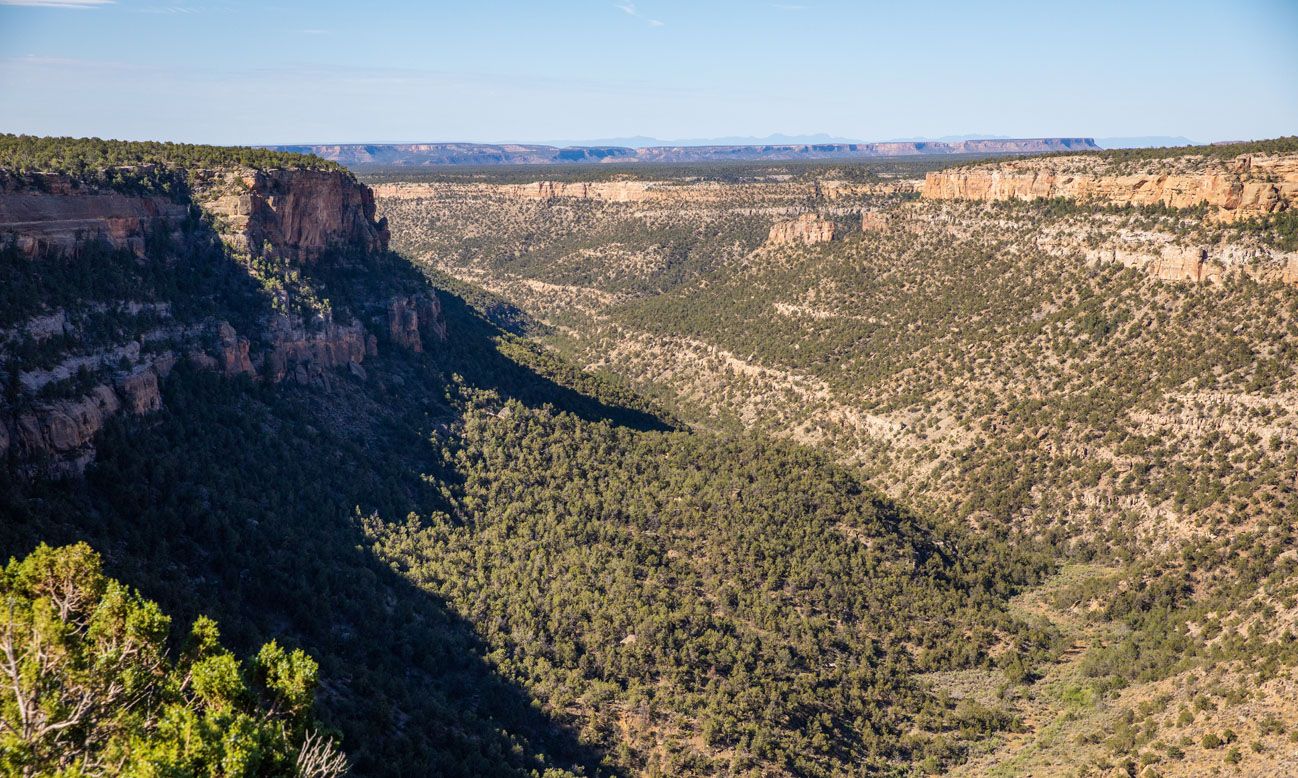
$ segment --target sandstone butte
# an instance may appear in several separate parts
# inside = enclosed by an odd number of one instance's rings
[[[180,359],[227,376],[246,375],[265,381],[328,382],[330,369],[344,368],[363,376],[362,361],[378,352],[377,330],[398,347],[418,352],[447,335],[439,301],[432,295],[414,293],[371,302],[378,312],[368,326],[359,319],[343,324],[324,312],[309,319],[287,314],[267,314],[257,332],[242,334],[221,318],[182,323],[170,319],[170,305],[120,301],[83,301],[92,308],[150,309],[158,321],[148,332],[131,334],[124,342],[99,346],[92,353],[63,354],[59,364],[19,375],[23,402],[0,407],[0,457],[12,452],[22,461],[45,460],[52,471],[80,471],[93,457],[92,438],[112,416],[122,411],[143,415],[162,407],[158,380],[167,376]],[[146,234],[153,230],[176,230],[194,205],[210,216],[223,242],[240,255],[271,253],[288,261],[308,266],[333,249],[348,249],[366,256],[387,250],[389,237],[385,219],[376,219],[373,192],[346,173],[333,171],[224,169],[192,171],[187,175],[191,201],[99,189],[63,175],[28,175],[24,181],[0,171],[0,242],[12,242],[23,255],[36,262],[76,248],[81,241],[99,239],[144,257]],[[41,342],[60,335],[75,343],[79,336],[65,310],[54,309],[0,332],[0,345],[25,339]],[[36,396],[41,389],[85,369],[105,378],[79,396],[47,401]]]
[[[992,201],[1065,198],[1081,202],[1114,205],[1164,205],[1175,208],[1208,207],[1214,220],[1233,221],[1269,215],[1292,208],[1298,200],[1298,155],[1242,155],[1226,161],[1195,156],[1169,161],[1177,165],[1168,173],[1169,160],[1158,160],[1159,166],[1133,170],[1102,158],[1074,156],[1050,157],[962,167],[927,173],[921,194],[924,198]]]

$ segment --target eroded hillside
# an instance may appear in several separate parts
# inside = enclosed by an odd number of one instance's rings
[[[1294,654],[1293,533],[1298,442],[1295,387],[1298,301],[1286,185],[1257,172],[1295,163],[1284,141],[1226,155],[1082,157],[1101,189],[1130,174],[1142,181],[1235,174],[1244,194],[1269,186],[1280,195],[1216,202],[1209,196],[1142,199],[1079,196],[1077,171],[1070,168],[1039,193],[1031,186],[1002,198],[935,186],[966,171],[930,174],[929,181],[841,188],[832,180],[759,176],[743,182],[662,181],[632,199],[578,195],[566,186],[447,182],[380,189],[379,208],[392,221],[394,244],[445,275],[487,289],[533,318],[533,331],[589,369],[618,374],[700,427],[759,431],[830,450],[885,492],[981,529],[1024,533],[1102,571],[1055,599],[1040,617],[1078,642],[1001,693],[1034,727],[977,764],[1045,775],[1062,763],[1079,770],[1156,763],[1159,774],[1191,774],[1230,763],[1282,771],[1292,760],[1287,734],[1298,724],[1298,713],[1282,703]],[[1208,747],[1202,739],[1248,699],[1278,718],[1246,746]],[[1068,742],[1043,742],[1056,715],[1083,719],[1088,747],[1071,763]],[[990,170],[1038,170],[1082,163],[1063,157],[1002,163]],[[1240,675],[1240,661],[1273,656],[1260,677]],[[1113,739],[1102,733],[1121,720],[1130,735]],[[1064,672],[1079,692],[1053,683]]]

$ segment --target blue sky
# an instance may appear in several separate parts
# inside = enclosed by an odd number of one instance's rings
[[[628,0],[396,2],[173,0],[0,0],[0,131],[220,143],[538,140],[643,135],[668,138],[822,132],[865,140],[978,133],[1018,136],[1182,135],[1200,141],[1298,134],[1298,0],[1029,2],[856,2],[821,0]]]

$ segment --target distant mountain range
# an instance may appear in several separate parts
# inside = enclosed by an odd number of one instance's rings
[[[979,154],[1020,154],[1096,150],[1100,148],[1092,138],[970,139],[943,141],[912,140],[871,143],[844,142],[646,146],[595,145],[565,146],[534,144],[439,143],[300,145],[270,146],[273,150],[313,154],[358,169],[391,166],[614,163],[693,163],[727,161],[748,161],[843,160],[901,156]]]
[[[539,140],[538,144],[560,147],[583,147],[614,146],[638,148],[649,147],[746,145],[854,144],[869,143],[861,139],[829,135],[825,133],[790,135],[778,133],[762,137],[752,136],[735,136],[665,140],[648,136],[638,136],[592,139]],[[1096,144],[1103,149],[1164,147],[1198,145],[1193,141],[1182,136],[1121,136],[1095,139]],[[1014,136],[993,134],[972,133],[940,136],[909,136],[886,139],[882,142],[953,142],[971,140],[1012,140]]]
[[[862,139],[836,136],[825,133],[792,135],[776,133],[765,136],[727,136],[707,138],[661,139],[649,136],[635,136],[592,139],[567,139],[538,141],[539,144],[561,147],[617,146],[634,148],[653,147],[749,145],[853,144],[864,143]]]

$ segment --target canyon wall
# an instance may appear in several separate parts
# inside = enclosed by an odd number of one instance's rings
[[[447,336],[438,298],[427,292],[398,293],[363,302],[360,310],[344,312],[338,320],[328,307],[314,313],[242,312],[242,333],[218,312],[227,302],[216,289],[207,307],[217,309],[217,315],[179,315],[169,300],[79,299],[74,302],[24,301],[26,315],[0,327],[0,375],[13,390],[0,401],[0,458],[20,473],[78,473],[94,458],[94,437],[117,413],[147,414],[162,407],[160,385],[181,361],[230,377],[247,376],[257,381],[330,384],[339,369],[364,379],[362,363],[384,344],[418,353]],[[373,193],[345,172],[302,170],[257,170],[230,168],[182,172],[179,186],[167,194],[101,187],[64,175],[0,173],[0,246],[9,246],[31,274],[47,265],[56,274],[64,257],[75,255],[88,241],[102,241],[131,254],[102,261],[128,264],[111,272],[190,272],[185,264],[200,252],[203,230],[231,249],[217,273],[235,279],[247,272],[246,257],[270,254],[305,273],[333,253],[361,263],[388,250],[387,222],[376,218]],[[147,242],[155,231],[171,236],[165,257]]]
[[[545,180],[522,184],[448,183],[391,183],[374,185],[374,194],[381,201],[472,199],[485,198],[543,202],[582,200],[622,204],[650,203],[669,205],[730,205],[738,198],[749,198],[756,207],[804,202],[809,199],[836,201],[875,195],[890,195],[917,192],[922,184],[921,179],[891,179],[868,183],[827,179],[811,181],[776,180],[730,183],[701,180],[690,181],[626,180],[591,182],[569,182]]]
[[[835,224],[812,213],[801,214],[797,219],[776,223],[770,229],[767,240],[768,246],[778,246],[794,244],[811,245],[831,241],[835,234]]]
[[[1187,157],[1144,170],[1130,170],[1096,157],[1062,157],[1021,160],[951,169],[927,173],[922,192],[923,198],[991,201],[1065,198],[1079,202],[1109,205],[1163,205],[1175,208],[1208,207],[1214,219],[1228,221],[1265,216],[1290,209],[1298,202],[1298,155],[1243,155],[1226,161]]]
[[[116,191],[91,187],[70,176],[55,174],[30,174],[19,177],[0,170],[0,245],[12,241],[26,257],[71,251],[80,241],[102,239],[119,248],[129,248],[138,255],[144,254],[144,236],[147,231],[165,222],[178,223],[187,218],[188,206],[162,195],[129,195]]]
[[[200,170],[190,177],[195,201],[207,212],[213,215],[224,238],[236,251],[259,254],[269,246],[283,257],[297,262],[312,262],[329,249],[346,248],[369,252],[386,251],[388,240],[386,220],[376,218],[373,192],[346,173],[335,171],[296,170]]]

